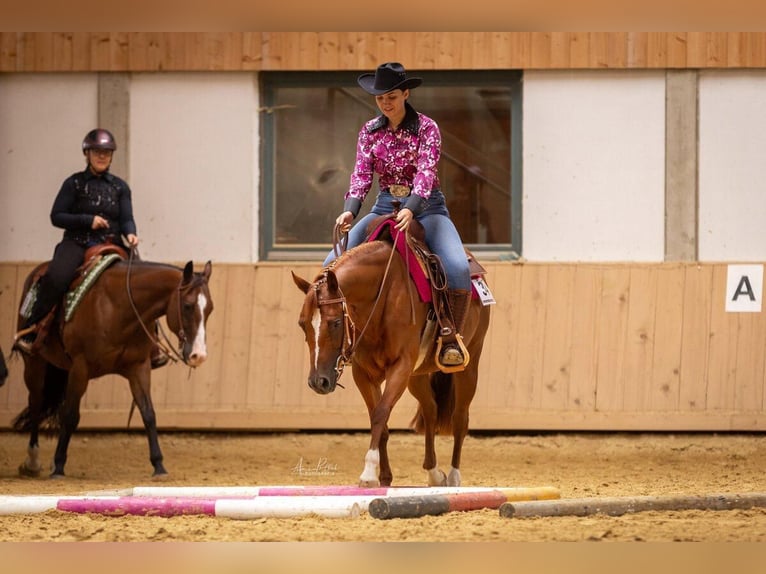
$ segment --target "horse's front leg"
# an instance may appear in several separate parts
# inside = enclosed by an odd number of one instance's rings
[[[387,448],[389,436],[388,422],[394,406],[407,388],[407,382],[412,370],[404,367],[402,361],[399,364],[387,370],[385,377],[386,382],[385,389],[381,396],[379,383],[375,385],[379,397],[371,410],[369,404],[371,432],[370,441],[370,447],[365,457],[365,468],[360,478],[360,486],[389,486],[394,482]],[[379,469],[376,477],[374,474],[375,465]]]
[[[67,459],[68,448],[71,438],[78,426],[80,419],[80,403],[88,384],[88,376],[87,369],[83,367],[73,366],[69,373],[66,393],[60,409],[60,428],[58,440],[54,456],[51,478],[61,478],[65,476],[64,469]]]
[[[168,473],[163,464],[163,456],[159,444],[156,416],[151,397],[150,386],[151,373],[148,359],[145,364],[140,365],[135,371],[128,376],[131,392],[136,405],[140,412],[146,433],[149,446],[150,460],[154,470],[153,477],[157,478],[166,476]]]

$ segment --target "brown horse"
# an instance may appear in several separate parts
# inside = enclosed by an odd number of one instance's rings
[[[474,397],[483,342],[489,325],[490,311],[477,299],[473,299],[462,334],[471,359],[464,370],[447,374],[436,368],[432,348],[424,359],[420,347],[431,303],[423,303],[415,292],[404,258],[392,253],[392,243],[376,239],[349,250],[320,272],[312,284],[293,273],[294,282],[306,294],[298,323],[304,331],[311,363],[308,385],[320,395],[334,391],[346,361],[351,363],[354,382],[360,391],[368,410],[371,428],[371,438],[359,484],[364,487],[390,486],[393,478],[387,450],[389,417],[396,404],[407,388],[420,404],[412,424],[415,430],[424,434],[425,452],[423,468],[428,472],[428,485],[460,486],[460,464],[463,441],[468,432],[470,403]],[[447,475],[438,468],[434,443],[436,434],[451,433],[453,437],[451,468]]]
[[[69,320],[59,312],[39,351],[31,355],[24,354],[24,380],[29,392],[28,407],[13,421],[14,430],[30,432],[27,460],[18,468],[22,475],[39,476],[40,470],[38,435],[41,428],[59,433],[50,477],[63,477],[69,442],[80,421],[80,402],[91,379],[109,374],[118,374],[128,379],[134,402],[140,412],[149,442],[150,460],[156,477],[167,474],[159,445],[156,419],[150,391],[151,370],[150,355],[155,340],[152,334],[155,321],[164,316],[170,329],[179,339],[179,356],[189,367],[196,367],[206,360],[206,322],[213,308],[208,282],[213,267],[208,260],[202,272],[195,272],[191,260],[182,268],[164,264],[132,260],[116,262],[105,271],[85,294]],[[34,270],[26,279],[22,302],[38,270]]]

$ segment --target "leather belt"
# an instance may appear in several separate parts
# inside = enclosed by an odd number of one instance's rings
[[[407,186],[403,185],[391,185],[388,189],[389,193],[395,197],[400,198],[407,197],[411,193],[411,189]]]

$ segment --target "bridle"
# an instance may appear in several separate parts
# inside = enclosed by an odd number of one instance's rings
[[[137,249],[135,246],[131,246],[128,263],[128,268],[126,276],[126,287],[129,301],[136,317],[143,330],[152,343],[157,345],[164,354],[175,363],[178,359],[191,368],[195,367],[189,364],[185,357],[175,349],[161,325],[157,321],[157,326],[163,337],[164,343],[150,332],[143,320],[136,306],[131,292],[130,281],[131,270],[133,265],[134,255]],[[183,275],[177,288],[178,293],[177,302],[177,312],[179,331],[177,335],[179,339],[179,347],[183,348],[187,341],[183,325],[181,309],[181,297],[183,289]]]
[[[340,304],[343,316],[343,335],[340,352],[337,358],[334,370],[336,374],[336,384],[342,388],[344,388],[337,380],[340,379],[345,367],[351,362],[351,358],[357,343],[357,330],[353,321],[348,311],[348,307],[345,296],[338,285],[338,290],[340,297],[329,299],[320,299],[319,292],[321,285],[327,283],[327,269],[322,276],[313,284],[314,296],[317,307],[335,304]],[[364,328],[359,336],[363,334]]]
[[[349,313],[346,299],[339,285],[337,286],[339,297],[321,300],[319,296],[319,290],[322,284],[326,284],[328,273],[335,266],[337,259],[324,268],[322,275],[313,283],[314,295],[317,307],[334,304],[341,304],[343,316],[343,340],[335,366],[336,384],[342,388],[345,388],[338,382],[346,366],[351,363],[353,353],[370,323],[383,292],[383,288],[388,277],[392,259],[395,252],[396,237],[394,237],[394,245],[391,250],[380,286],[364,327],[358,333],[355,325]],[[345,247],[347,243],[347,234],[341,234],[339,230],[340,226],[336,224],[334,230],[334,237],[346,235],[344,242],[342,238],[334,243]]]

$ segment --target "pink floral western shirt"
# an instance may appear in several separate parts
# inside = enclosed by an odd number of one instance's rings
[[[388,129],[388,119],[382,115],[365,123],[359,132],[355,166],[350,178],[350,187],[345,195],[346,205],[356,215],[372,185],[374,174],[378,174],[380,188],[385,189],[392,185],[404,185],[410,188],[416,202],[407,201],[406,207],[421,205],[424,208],[432,190],[438,190],[440,186],[437,170],[441,152],[441,136],[439,128],[435,121],[406,104],[405,118],[395,131]]]

